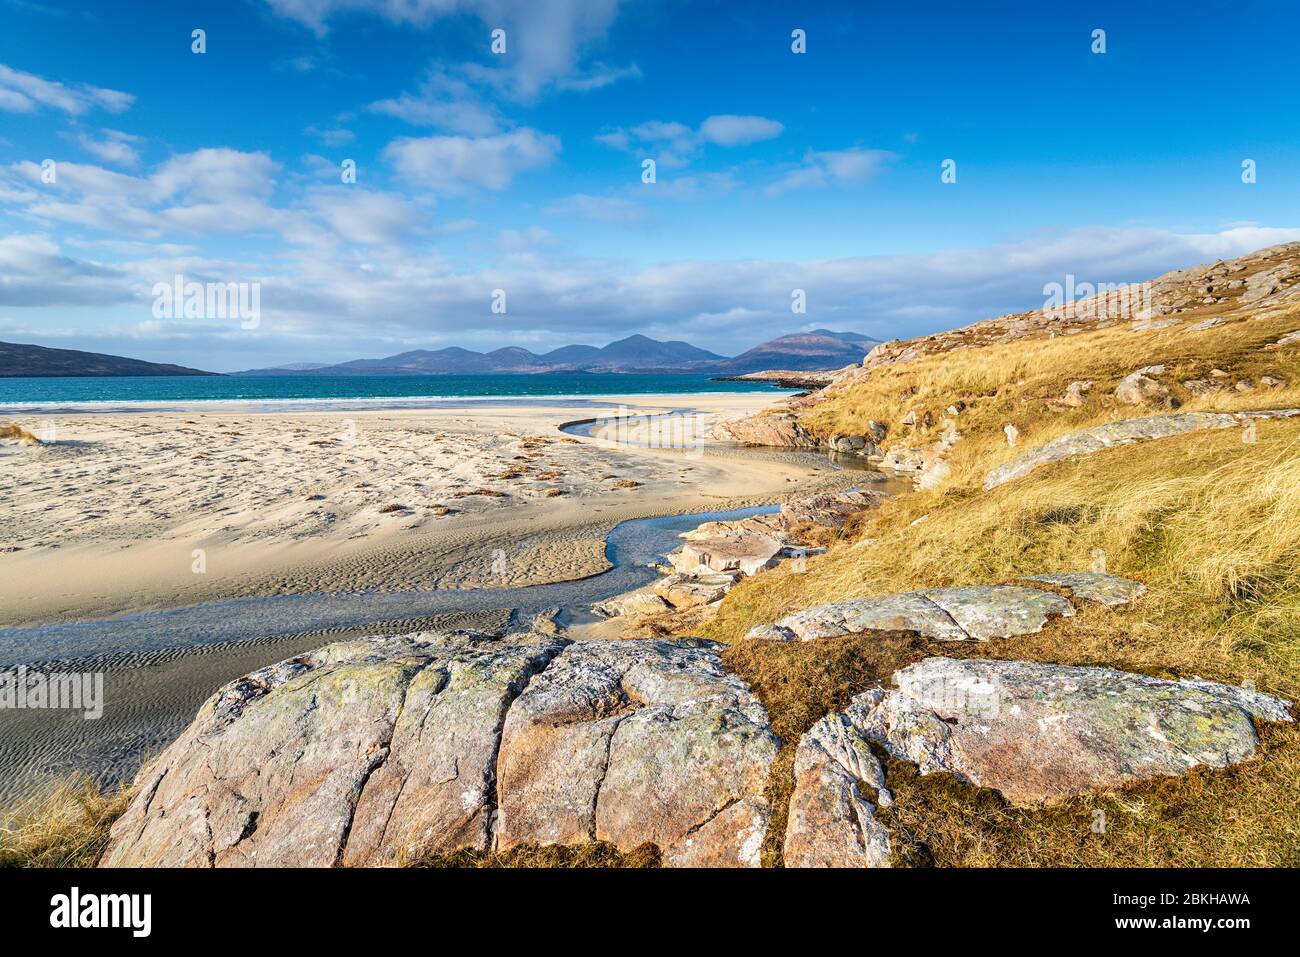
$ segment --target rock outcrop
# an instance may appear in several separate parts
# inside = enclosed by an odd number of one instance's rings
[[[135,799],[114,826],[102,863],[107,866],[314,866],[391,864],[423,854],[507,847],[526,841],[567,843],[606,839],[627,851],[648,842],[659,845],[666,865],[756,865],[770,812],[762,793],[778,743],[762,708],[742,680],[723,671],[715,644],[695,639],[573,643],[549,636],[424,633],[341,642],[262,670],[226,686],[204,704],[194,722],[138,779]]]
[[[895,340],[878,345],[865,357],[861,372],[957,350],[1071,334],[1128,323],[1135,332],[1172,328],[1194,315],[1201,321],[1218,316],[1246,318],[1269,306],[1285,307],[1300,299],[1300,243],[1290,243],[1259,250],[1233,260],[1200,265],[1169,273],[1148,283],[1126,286],[1058,307],[1005,315],[959,328],[907,340]],[[851,375],[838,376],[817,395],[825,398],[833,395],[840,384],[852,381]]]
[[[1132,601],[1147,590],[1139,583],[1103,573],[1080,572],[1038,576],[1025,580],[1026,584],[976,585],[925,590],[849,599],[800,610],[773,623],[756,626],[747,633],[746,639],[788,642],[832,638],[872,631],[910,631],[934,640],[981,641],[1037,633],[1053,618],[1070,618],[1076,613],[1069,599],[1051,590],[1035,587],[1028,583],[1038,581],[1065,589],[1071,596],[1114,608]]]
[[[713,426],[710,434],[716,439],[753,446],[796,448],[817,448],[821,442],[804,428],[792,414],[758,414],[744,418],[720,421]]]
[[[737,572],[748,576],[775,565],[786,552],[787,543],[783,536],[777,537],[759,532],[750,532],[741,534],[694,534],[667,557],[677,573],[691,575]]]
[[[786,867],[890,867],[891,854],[888,830],[875,818],[876,806],[862,794],[861,785],[870,787],[878,804],[887,806],[892,799],[885,787],[884,772],[863,732],[844,714],[831,714],[818,721],[801,739],[797,749],[794,766],[795,783],[789,807],[783,854]]]
[[[1169,389],[1155,377],[1165,372],[1163,365],[1136,371],[1122,379],[1114,391],[1115,398],[1119,403],[1129,405],[1156,404],[1167,403],[1170,398]]]
[[[1247,760],[1259,744],[1253,721],[1290,722],[1289,703],[1251,690],[1203,680],[1172,681],[1109,669],[995,660],[959,660],[935,657],[911,665],[894,674],[895,690],[876,689],[855,697],[842,719],[863,738],[881,743],[894,757],[916,764],[922,773],[947,772],[968,783],[994,789],[1014,803],[1058,802],[1072,796],[1156,777],[1180,775],[1197,766],[1217,768]]]
[[[660,580],[653,586],[654,593],[674,608],[688,608],[720,601],[740,577],[739,573],[717,573],[719,574],[693,575],[675,574]]]
[[[779,744],[760,705],[740,679],[723,671],[715,643],[692,639],[579,643],[569,647],[519,696],[506,719],[499,764],[500,797],[497,839],[502,850],[523,843],[577,844],[600,840],[629,851],[648,841],[658,845],[666,865],[757,866],[769,811],[763,792]]]
[[[510,642],[466,633],[387,637],[337,643],[254,673],[223,688],[203,705],[196,719],[137,781],[137,797],[115,825],[102,863],[111,866],[319,866],[391,862],[412,842],[427,850],[487,849],[490,837],[497,745],[505,710],[526,681],[561,651],[562,643],[552,638]]]
[[[1024,476],[1044,465],[1122,445],[1186,434],[1194,431],[1223,429],[1243,426],[1252,419],[1288,417],[1300,414],[1300,410],[1270,410],[1259,412],[1222,413],[1192,412],[1122,420],[1080,430],[1063,435],[988,472],[983,484],[986,491]]]

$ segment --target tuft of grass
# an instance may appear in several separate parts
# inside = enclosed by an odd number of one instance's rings
[[[646,844],[628,852],[621,852],[613,845],[601,841],[574,846],[550,845],[523,845],[504,852],[483,852],[464,850],[450,854],[426,855],[409,860],[399,860],[399,866],[430,868],[651,868],[660,866],[660,851],[652,844]]]
[[[17,424],[10,422],[0,423],[0,439],[8,439],[17,440],[26,444],[41,444],[40,439]]]
[[[129,805],[132,795],[128,789],[109,793],[103,792],[88,779],[61,783],[45,794],[32,798],[7,813],[0,827],[0,867],[94,867],[106,846],[111,826]]]

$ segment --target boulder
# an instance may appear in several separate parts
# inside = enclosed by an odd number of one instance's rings
[[[593,605],[592,611],[602,616],[612,618],[627,615],[653,615],[668,611],[670,606],[654,589],[647,587],[619,595]]]
[[[830,450],[843,454],[851,454],[869,457],[879,455],[880,451],[875,441],[871,440],[866,435],[834,435],[827,441],[827,445]]]
[[[750,639],[780,641],[807,641],[875,631],[912,631],[932,640],[990,640],[1039,632],[1052,618],[1074,616],[1074,608],[1066,598],[1047,590],[1011,585],[975,585],[857,598],[808,608],[785,617],[772,624],[756,626],[745,636]]]
[[[784,862],[786,867],[889,867],[891,858],[889,832],[875,818],[876,807],[861,791],[862,784],[873,790],[873,799],[886,806],[891,799],[885,787],[884,772],[864,734],[843,714],[831,714],[816,722],[801,739],[796,752],[794,767],[795,783],[790,802],[784,845]]]
[[[882,461],[882,467],[894,472],[905,474],[922,472],[926,465],[926,458],[922,450],[908,447],[897,446],[888,450],[885,454]]]
[[[1093,387],[1093,382],[1089,380],[1071,382],[1061,400],[1062,404],[1071,407],[1080,407],[1086,402],[1086,397]]]
[[[749,534],[722,534],[691,538],[667,557],[677,572],[692,575],[711,572],[727,572],[738,571],[748,576],[777,564],[786,546],[786,541],[766,534],[753,533]]]
[[[816,448],[819,444],[818,439],[806,430],[792,414],[759,414],[743,418],[723,421],[714,424],[711,434],[714,438],[754,446],[806,448]]]
[[[561,640],[530,635],[508,641],[474,633],[422,634],[344,641],[261,670],[225,686],[203,705],[192,725],[136,780],[136,797],[114,825],[102,862],[106,866],[315,866],[390,863],[411,850],[484,850],[490,845],[498,740],[506,709],[528,680],[561,651]]]
[[[502,850],[521,844],[577,844],[605,840],[626,851],[653,841],[666,865],[757,865],[770,811],[763,795],[769,769],[779,745],[762,708],[743,681],[723,670],[716,643],[694,639],[584,642],[567,647],[521,694],[506,717],[498,767],[500,794],[497,839]]]
[[[740,576],[736,573],[717,573],[696,576],[692,575],[675,574],[660,580],[653,586],[655,594],[668,604],[677,609],[693,607],[719,601],[731,588]]]
[[[941,486],[951,477],[952,471],[951,464],[941,459],[929,461],[921,471],[916,484],[918,489],[924,491],[935,489]]]
[[[777,516],[760,516],[771,520],[774,527],[787,531],[798,525],[809,523],[837,529],[842,527],[850,515],[878,507],[886,496],[881,492],[854,488],[844,492],[818,494],[783,504]]]
[[[1289,703],[1254,691],[1202,680],[1171,681],[1104,668],[992,660],[956,660],[936,656],[895,673],[896,690],[876,689],[857,696],[844,714],[849,723],[866,738],[880,743],[895,757],[918,765],[922,773],[947,772],[968,783],[995,789],[1014,804],[1053,803],[1078,795],[1156,777],[1180,775],[1199,765],[1218,768],[1250,758],[1259,743],[1253,721],[1290,721]]]
[[[1127,376],[1120,382],[1115,391],[1115,397],[1121,404],[1132,405],[1163,403],[1169,399],[1169,389],[1142,369]]]

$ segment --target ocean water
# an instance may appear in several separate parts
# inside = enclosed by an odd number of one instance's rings
[[[404,376],[298,376],[264,377],[204,376],[0,378],[0,408],[31,411],[53,408],[182,404],[188,407],[200,403],[336,403],[340,401],[358,401],[382,404],[419,405],[452,399],[567,398],[628,394],[696,394],[714,392],[776,392],[770,384],[755,382],[719,382],[698,374],[482,374],[476,375]]]

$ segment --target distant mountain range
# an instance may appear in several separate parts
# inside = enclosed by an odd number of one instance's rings
[[[0,343],[0,377],[65,377],[120,376],[208,376],[217,374],[171,364],[163,364],[116,356],[75,350],[51,348],[28,344]]]
[[[238,376],[437,375],[447,374],[684,372],[728,376],[775,369],[795,371],[832,370],[859,363],[878,341],[857,333],[816,330],[778,337],[730,358],[678,341],[658,341],[639,334],[601,346],[568,345],[539,355],[520,347],[505,347],[485,354],[453,346],[437,350],[414,350],[379,359],[358,359],[336,364],[301,362],[234,373]],[[89,352],[0,342],[0,377],[217,375],[191,368]]]
[[[571,344],[539,355],[521,347],[506,347],[485,353],[454,347],[432,350],[415,350],[377,359],[359,359],[333,365],[302,363],[233,373],[242,376],[332,375],[410,375],[577,372],[581,373],[678,372],[724,375],[735,375],[771,369],[796,370],[828,370],[859,363],[878,341],[857,333],[817,330],[784,336],[765,342],[731,359],[680,341],[659,341],[637,334],[601,347]]]

